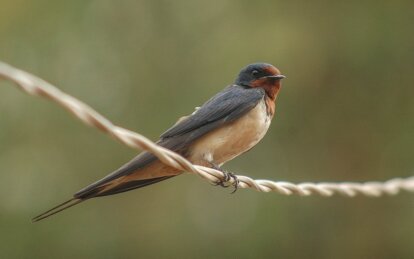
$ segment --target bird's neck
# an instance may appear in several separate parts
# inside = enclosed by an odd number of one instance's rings
[[[275,113],[275,100],[270,98],[271,97],[265,96],[265,99],[264,99],[266,106],[267,115],[271,117],[269,118],[273,118],[273,117]]]
[[[275,113],[275,104],[277,96],[281,87],[280,82],[276,82],[272,84],[267,84],[262,88],[264,89],[266,94],[265,98],[265,102],[267,107],[267,111],[270,116],[273,117]]]
[[[266,78],[262,79],[259,79],[253,82],[251,86],[251,87],[256,88],[260,88],[264,89],[265,92],[268,98],[270,98],[273,102],[277,99],[276,98],[281,86],[281,84],[280,80],[275,81],[271,80],[267,80]]]
[[[281,86],[279,81],[278,83],[270,84],[266,85],[263,87],[266,93],[267,97],[271,99],[273,102],[275,101]]]

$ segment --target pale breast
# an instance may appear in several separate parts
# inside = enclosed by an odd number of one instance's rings
[[[197,164],[208,165],[207,161],[212,162],[218,165],[222,164],[249,150],[263,138],[270,125],[271,117],[267,115],[266,105],[263,99],[250,111],[245,115],[233,122],[228,124],[205,135],[194,143],[193,147],[190,151],[189,160]]]

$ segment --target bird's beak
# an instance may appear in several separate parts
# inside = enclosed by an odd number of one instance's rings
[[[278,79],[280,80],[286,78],[286,76],[282,75],[273,75],[271,76],[265,76],[265,78],[269,78]]]

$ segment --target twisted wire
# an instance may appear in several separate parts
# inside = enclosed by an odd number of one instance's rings
[[[56,103],[63,107],[84,123],[101,131],[111,136],[120,142],[132,148],[143,150],[153,153],[156,156],[165,164],[183,171],[190,172],[198,175],[212,183],[225,179],[225,175],[220,171],[214,169],[193,164],[180,155],[156,144],[142,135],[124,128],[117,126],[86,104],[60,90],[51,84],[29,73],[16,68],[0,61],[0,78],[11,81],[19,88],[30,95],[43,97]],[[288,182],[265,180],[255,180],[249,177],[240,175],[236,175],[239,181],[238,188],[250,188],[262,192],[276,192],[283,195],[290,195],[294,194],[302,196],[318,195],[328,197],[336,194],[340,194],[347,197],[353,197],[358,195],[362,195],[372,197],[378,197],[384,195],[395,195],[403,191],[410,192],[414,192],[414,176],[407,178],[397,178],[382,182],[372,182],[358,183],[354,182],[336,183],[311,183],[309,182],[296,184]],[[234,179],[230,179],[227,184],[234,184]]]

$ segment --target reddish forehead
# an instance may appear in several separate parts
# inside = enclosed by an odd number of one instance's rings
[[[264,69],[267,73],[273,75],[278,75],[282,73],[275,67],[270,65],[271,66],[266,66]]]

